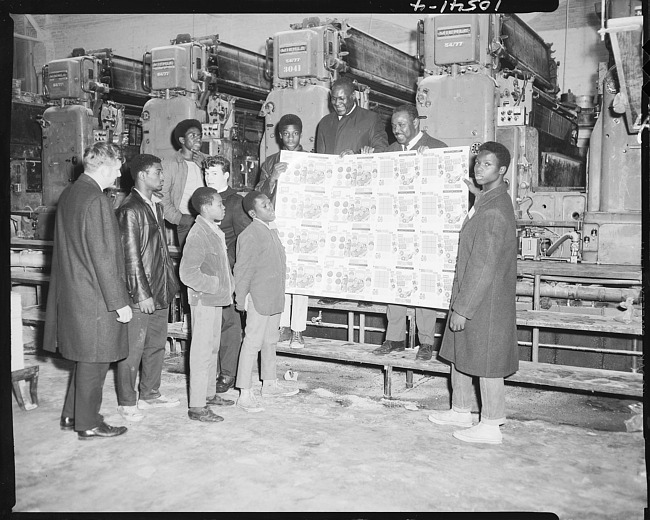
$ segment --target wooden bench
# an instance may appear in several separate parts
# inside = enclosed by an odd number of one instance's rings
[[[407,384],[410,371],[439,374],[450,374],[450,366],[438,360],[436,355],[429,361],[415,360],[415,351],[409,349],[384,355],[376,355],[372,353],[376,345],[365,344],[319,338],[308,338],[303,349],[291,349],[287,343],[278,343],[277,352],[281,355],[329,360],[368,365],[381,366],[384,370],[384,397],[391,398],[393,367],[407,370]],[[519,371],[507,378],[506,382],[530,384],[585,391],[607,393],[638,398],[643,397],[643,375],[625,372],[519,361]]]
[[[406,370],[406,387],[413,387],[413,371],[446,374],[450,371],[447,364],[438,361],[435,357],[428,361],[415,360],[415,349],[410,348],[403,352],[379,356],[371,353],[378,346],[353,341],[354,313],[360,313],[359,334],[361,340],[364,325],[361,316],[367,313],[385,313],[387,306],[378,304],[361,307],[354,301],[341,301],[330,304],[318,304],[317,299],[310,298],[310,305],[323,309],[342,310],[348,312],[348,341],[309,337],[304,349],[292,349],[285,343],[278,343],[277,352],[283,355],[321,359],[378,366],[384,368],[384,394],[389,398],[391,394],[391,379],[393,367]],[[534,361],[520,361],[520,370],[506,381],[620,395],[639,398],[643,396],[643,375],[636,373],[550,364]],[[642,324],[638,322],[625,323],[608,316],[593,315],[533,310],[518,310],[517,315],[517,326],[595,332],[610,334],[621,334],[639,337],[643,334]],[[176,352],[176,341],[187,341],[191,335],[183,328],[183,322],[168,324],[168,336],[172,341],[172,350]],[[23,325],[36,325],[44,321],[45,313],[41,307],[23,308]],[[437,318],[446,319],[446,312],[437,311]],[[411,338],[415,337],[414,322],[411,318]],[[413,308],[408,311],[412,319]]]

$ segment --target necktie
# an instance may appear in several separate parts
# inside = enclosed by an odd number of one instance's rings
[[[406,145],[402,145],[403,149],[403,151],[407,151],[407,147]]]

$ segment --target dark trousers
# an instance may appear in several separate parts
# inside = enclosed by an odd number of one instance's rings
[[[182,223],[177,224],[177,235],[179,246],[182,249],[188,234],[195,220],[193,216],[189,215],[184,215],[184,216],[193,218],[190,222],[186,224],[180,224]]]
[[[237,369],[242,339],[241,317],[239,312],[236,311],[234,303],[226,307],[223,307],[219,357],[220,375],[232,377],[236,376]]]
[[[133,316],[127,327],[129,354],[127,358],[118,362],[117,367],[117,389],[118,404],[122,406],[136,406],[138,396],[135,388],[136,380],[141,364],[142,368],[139,385],[140,399],[154,399],[160,396],[159,388],[161,383],[161,374],[163,366],[165,353],[165,345],[167,334],[168,308],[156,310],[151,314],[142,313],[138,308],[132,308]]]
[[[74,418],[76,431],[83,431],[95,428],[102,423],[99,415],[102,399],[103,386],[110,363],[75,362],[75,365],[68,389],[63,409],[62,416]]]

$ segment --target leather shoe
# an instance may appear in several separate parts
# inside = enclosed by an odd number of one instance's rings
[[[70,431],[74,430],[74,425],[75,421],[73,417],[68,417],[62,416],[60,419],[60,429],[64,431]]]
[[[401,341],[385,340],[383,344],[379,347],[372,351],[373,354],[378,355],[382,355],[392,353],[390,352],[405,351],[406,341]]]
[[[78,438],[81,440],[88,440],[96,438],[115,437],[123,434],[127,432],[127,427],[122,426],[116,427],[111,426],[102,421],[99,426],[95,427],[95,428],[83,431],[78,431]]]
[[[196,420],[202,422],[220,422],[224,420],[223,417],[216,414],[207,406],[196,411],[192,409],[193,408],[188,409],[188,417],[192,420]]]
[[[206,404],[212,406],[228,406],[233,405],[236,403],[232,400],[224,399],[218,395],[216,393],[215,395],[207,398],[206,400]]]
[[[235,377],[233,376],[219,375],[216,381],[216,393],[224,393],[231,388],[233,388],[235,383]]]
[[[61,416],[60,421],[60,429],[64,431],[73,431],[74,429],[75,419],[72,417]],[[100,421],[103,421],[103,417],[100,413],[99,417]]]
[[[416,360],[431,360],[434,349],[433,345],[429,344],[421,344],[416,355]]]

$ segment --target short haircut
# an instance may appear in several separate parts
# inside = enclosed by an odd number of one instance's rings
[[[410,104],[403,104],[393,109],[392,115],[395,115],[397,113],[403,112],[407,114],[411,120],[418,119],[419,121],[419,115],[415,106]]]
[[[253,190],[246,195],[243,200],[242,204],[245,212],[249,215],[249,211],[255,209],[255,200],[265,195],[259,191]]]
[[[300,133],[302,133],[302,121],[297,115],[293,114],[286,114],[282,116],[277,125],[277,131],[279,136],[285,128],[292,125],[298,128]]]
[[[211,205],[214,199],[215,195],[220,196],[217,190],[213,188],[209,187],[198,187],[192,195],[190,200],[193,207],[198,213],[202,213],[202,208],[206,205]]]
[[[202,132],[202,126],[201,122],[195,119],[185,119],[177,124],[173,131],[173,136],[177,146],[181,147],[180,138],[185,136],[186,132],[191,128],[196,128]]]
[[[331,88],[331,93],[337,88],[343,88],[348,94],[352,94],[355,92],[356,88],[352,80],[347,77],[343,76],[338,79],[332,83]]]
[[[203,167],[207,169],[208,168],[214,166],[221,166],[223,172],[230,172],[230,161],[224,156],[217,155],[215,156],[209,156],[204,160]]]
[[[511,159],[511,155],[509,151],[503,144],[493,141],[489,141],[484,143],[478,148],[478,153],[485,151],[492,153],[496,156],[499,163],[497,167],[505,166],[506,172],[510,164]]]
[[[137,176],[139,172],[145,172],[152,166],[157,163],[161,163],[161,159],[159,157],[149,154],[139,154],[133,157],[129,163],[129,167],[131,176],[135,182],[137,180]]]
[[[115,145],[103,142],[97,142],[85,149],[83,157],[83,161],[84,171],[88,173],[92,173],[107,162],[122,162],[122,154],[120,149]]]

